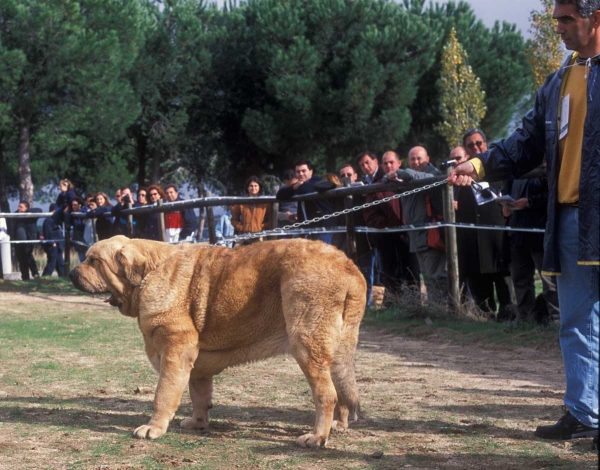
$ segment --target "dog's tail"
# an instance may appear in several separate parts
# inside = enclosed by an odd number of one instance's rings
[[[338,396],[338,406],[341,408],[347,408],[349,414],[348,419],[352,421],[358,420],[359,404],[359,397],[355,374],[355,366],[354,359],[356,347],[358,342],[359,328],[365,308],[365,296],[361,294],[362,288],[348,291],[345,303],[343,315],[343,322],[341,339],[335,353],[331,368],[332,379]]]

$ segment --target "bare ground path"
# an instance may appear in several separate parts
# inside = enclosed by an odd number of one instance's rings
[[[597,456],[590,451],[590,439],[549,443],[532,437],[533,428],[559,418],[564,382],[560,353],[523,348],[489,347],[450,343],[434,337],[411,339],[373,327],[362,328],[356,363],[361,399],[361,417],[346,434],[333,433],[326,449],[311,451],[294,447],[294,439],[312,425],[314,414],[309,388],[294,360],[286,356],[228,370],[216,379],[211,428],[208,432],[182,432],[177,424],[192,411],[186,395],[166,437],[154,442],[132,440],[131,430],[149,418],[156,378],[146,360],[135,322],[109,310],[99,299],[71,296],[26,295],[0,293],[0,323],[25,316],[57,322],[64,319],[86,328],[98,328],[94,320],[120,325],[118,335],[109,332],[96,353],[92,342],[80,350],[63,344],[54,349],[34,339],[22,344],[16,339],[6,348],[0,335],[0,469],[43,468],[102,468],[106,469],[203,468],[402,469],[597,469]],[[51,367],[38,377],[28,369],[48,363],[65,372],[54,376]],[[101,375],[89,377],[90,369]]]

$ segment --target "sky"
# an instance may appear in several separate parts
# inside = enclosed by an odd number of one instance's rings
[[[539,0],[480,0],[468,0],[472,7],[477,17],[483,21],[486,26],[491,27],[496,20],[505,21],[516,24],[524,37],[528,38],[530,35],[528,31],[529,27],[529,17],[532,10],[541,10],[543,3]]]
[[[529,17],[532,10],[540,10],[542,6],[541,0],[466,0],[472,7],[477,17],[483,21],[486,26],[492,27],[496,20],[515,23],[522,34],[526,39],[531,35],[528,33],[529,25]],[[219,6],[223,5],[224,0],[214,0]],[[447,2],[439,0],[433,0],[442,4]],[[399,2],[402,0],[394,0]]]

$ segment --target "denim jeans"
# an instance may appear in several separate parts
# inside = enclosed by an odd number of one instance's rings
[[[598,427],[599,317],[599,266],[577,265],[579,240],[578,231],[578,209],[573,207],[560,207],[559,212],[558,237],[561,274],[557,278],[561,325],[559,337],[563,358],[566,377],[566,389],[564,400],[572,415],[584,425]]]

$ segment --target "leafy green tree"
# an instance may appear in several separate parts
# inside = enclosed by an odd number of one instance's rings
[[[0,81],[0,103],[7,111],[11,121],[2,126],[2,132],[12,130],[19,140],[17,152],[20,198],[31,201],[33,197],[31,149],[39,149],[39,173],[56,178],[68,176],[81,183],[82,160],[73,156],[73,151],[85,149],[91,140],[98,142],[112,142],[139,113],[123,72],[129,69],[137,53],[140,36],[140,10],[138,1],[112,0],[3,0],[0,4],[0,75],[8,74],[9,79]],[[105,160],[103,165],[114,174],[115,167]]]
[[[527,44],[527,49],[529,61],[533,72],[533,91],[537,90],[544,82],[548,75],[558,69],[561,65],[564,55],[561,38],[555,31],[555,23],[552,18],[552,14],[554,5],[554,0],[539,0],[542,5],[542,10],[532,10],[530,17],[530,31],[532,35]]]
[[[444,4],[434,3],[424,10],[422,1],[412,1],[406,0],[404,5],[416,14],[420,14],[426,24],[441,31],[443,37],[447,37],[452,27],[456,30],[457,38],[467,52],[472,70],[480,79],[482,88],[486,95],[487,114],[480,124],[490,139],[498,138],[504,134],[518,104],[531,88],[531,70],[527,61],[525,41],[514,25],[506,23],[497,23],[490,29],[477,19],[469,3],[462,1],[458,2],[450,1]],[[433,46],[436,60],[435,65],[422,76],[418,83],[418,94],[411,108],[413,120],[410,131],[400,146],[400,152],[405,153],[415,144],[424,145],[434,158],[446,155],[449,150],[446,143],[435,129],[440,122],[440,94],[436,85],[439,79],[441,70],[440,63],[443,44],[438,40]]]
[[[485,94],[481,89],[480,80],[473,72],[468,63],[467,55],[462,46],[456,38],[456,30],[452,28],[447,42],[443,49],[441,59],[441,74],[438,83],[438,88],[440,95],[440,111],[441,123],[437,126],[437,130],[444,138],[450,149],[461,144],[463,134],[469,129],[478,127],[486,112]]]
[[[141,107],[141,114],[129,128],[128,133],[134,143],[138,175],[137,179],[140,184],[149,182],[157,183],[164,173],[180,168],[182,153],[189,147],[187,128],[190,123],[190,108],[197,101],[205,86],[205,76],[210,70],[211,58],[205,43],[212,34],[207,27],[210,18],[216,10],[208,10],[203,0],[169,0],[159,4],[152,1],[145,2],[145,11],[148,18],[143,49],[130,73],[130,79]]]
[[[409,107],[417,93],[416,81],[431,65],[433,58],[431,46],[439,33],[425,26],[420,18],[394,3],[382,0],[317,0],[309,2],[298,0],[252,0],[229,13],[229,36],[214,59],[213,67],[224,95],[229,97],[219,117],[226,153],[235,166],[232,170],[238,180],[251,173],[278,172],[300,158],[310,158],[320,170],[335,170],[338,163],[367,148],[379,152],[395,147],[409,129],[411,119]]]

